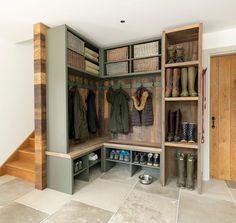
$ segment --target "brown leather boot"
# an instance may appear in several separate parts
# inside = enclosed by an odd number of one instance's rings
[[[184,60],[184,49],[182,45],[177,45],[176,48],[176,63],[183,62]]]
[[[174,68],[173,75],[173,84],[172,97],[178,97],[180,93],[179,83],[180,81],[180,77],[181,73],[180,68]]]
[[[167,56],[168,56],[167,60],[167,64],[170,64],[176,62],[174,61],[175,55],[175,46],[168,46],[167,51],[168,51],[167,54],[168,52]]]
[[[172,90],[173,86],[173,70],[172,68],[168,68],[167,70],[166,68],[166,86],[165,97],[171,97]]]

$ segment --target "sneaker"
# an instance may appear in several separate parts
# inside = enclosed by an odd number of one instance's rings
[[[133,162],[137,164],[141,163],[140,162],[140,153],[139,152],[135,152],[134,157],[134,161]]]
[[[153,153],[148,153],[147,157],[148,157],[147,165],[152,166],[153,164]]]
[[[157,153],[155,153],[154,156],[154,161],[153,166],[158,167],[160,166],[160,155]]]
[[[114,157],[115,160],[119,160],[120,151],[118,150],[116,150]]]
[[[126,151],[124,158],[124,161],[129,162],[130,160],[130,155],[129,151]]]
[[[147,164],[147,157],[146,153],[141,153],[140,158],[140,164],[145,165]]]
[[[112,150],[110,153],[110,158],[112,161],[115,157],[115,150]]]

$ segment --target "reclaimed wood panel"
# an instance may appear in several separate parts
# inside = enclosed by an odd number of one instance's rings
[[[35,187],[42,190],[42,189],[46,188],[47,181],[46,174],[47,169],[46,168],[46,157],[45,153],[46,149],[46,34],[49,27],[41,23],[36,23],[33,28],[34,36],[34,84],[35,106],[34,104],[35,112]]]

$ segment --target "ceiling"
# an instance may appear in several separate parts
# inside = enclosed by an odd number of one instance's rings
[[[14,42],[21,42],[32,38],[32,25],[38,22],[42,22],[51,27],[63,24],[67,24],[80,32],[101,46],[108,46],[135,40],[150,38],[156,36],[160,36],[164,29],[192,23],[204,22],[204,33],[234,28],[236,28],[236,15],[235,11],[236,5],[236,0],[216,0],[212,1],[202,0],[106,0],[14,0],[0,0],[1,5],[0,10],[0,16],[1,38]],[[119,23],[122,19],[126,20],[126,23]]]

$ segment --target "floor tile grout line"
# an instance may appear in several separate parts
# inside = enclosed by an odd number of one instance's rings
[[[233,203],[236,205],[236,200],[235,200],[233,195],[230,189],[225,181],[224,180],[225,183],[231,198]]]
[[[135,187],[139,181],[137,180],[132,187],[129,193],[127,193],[127,194],[119,208],[117,209],[109,220],[108,223],[111,221],[121,208],[127,199],[134,190]]]
[[[179,209],[180,200],[182,191],[182,189],[180,189],[179,191],[178,202],[177,200],[176,214],[176,221],[174,222],[178,223]]]

